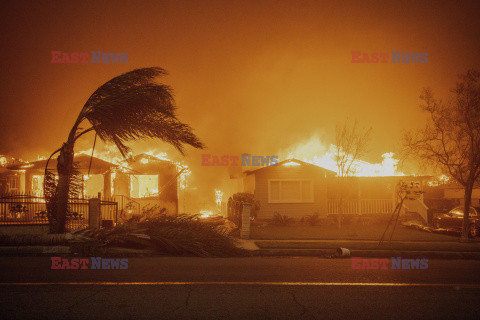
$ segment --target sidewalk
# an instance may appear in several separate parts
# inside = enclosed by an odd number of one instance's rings
[[[0,246],[0,256],[52,256],[77,255],[78,253],[74,252],[70,246],[25,246]],[[87,254],[79,255],[82,256],[95,256],[124,258],[125,257],[135,257],[158,256],[162,256],[152,250],[133,249],[112,247]]]
[[[347,248],[350,252],[350,256],[357,257],[383,257],[388,258],[393,257],[416,258],[461,259],[471,259],[480,260],[480,242],[469,243],[451,242],[428,242],[398,241],[386,242],[379,245],[378,241],[332,240],[238,240],[237,247],[250,251],[253,256],[314,256],[326,258],[336,257],[337,248]],[[0,256],[50,256],[75,254],[78,248],[62,245],[52,246],[32,245],[28,246],[22,245],[0,246]],[[120,257],[153,256],[160,255],[152,250],[142,250],[119,248],[105,248],[96,252],[90,252],[89,255],[113,256]]]
[[[385,241],[380,245],[378,240],[372,241],[374,240],[249,240],[254,242],[260,249],[335,249],[341,247],[360,250],[397,250],[420,251],[457,251],[480,252],[480,242],[464,243],[454,242],[409,241]]]
[[[466,243],[455,242],[401,241],[384,242],[380,245],[378,241],[335,240],[248,240],[259,248],[253,254],[265,256],[319,256],[330,257],[335,255],[336,249],[343,248],[350,250],[350,256],[365,257],[391,257],[398,256],[412,258],[420,257],[450,259],[480,259],[480,242]]]

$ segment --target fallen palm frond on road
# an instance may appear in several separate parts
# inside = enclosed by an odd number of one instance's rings
[[[245,255],[246,251],[236,247],[235,241],[222,226],[217,226],[204,222],[195,215],[183,215],[171,216],[161,213],[154,214],[150,211],[131,218],[110,229],[86,229],[75,233],[76,240],[95,246],[111,246],[140,249],[152,249],[161,254],[174,255],[189,255],[209,257],[219,257]]]

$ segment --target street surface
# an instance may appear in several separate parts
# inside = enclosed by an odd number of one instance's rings
[[[0,257],[1,319],[480,319],[480,261],[452,260],[429,260],[428,270],[364,270],[352,269],[351,259],[325,259],[313,257],[196,258],[161,257],[139,258],[129,258],[127,270],[51,270],[50,257]]]

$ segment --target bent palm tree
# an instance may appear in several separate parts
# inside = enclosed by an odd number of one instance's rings
[[[196,148],[203,148],[203,144],[193,133],[191,127],[179,121],[174,113],[176,108],[171,87],[166,85],[155,83],[154,78],[166,75],[166,71],[157,67],[151,67],[134,70],[116,77],[99,87],[89,98],[83,107],[65,143],[51,155],[47,162],[45,170],[44,190],[50,221],[50,232],[57,233],[63,233],[65,229],[66,216],[69,196],[75,195],[78,190],[77,172],[73,163],[74,155],[74,146],[77,139],[86,133],[94,131],[99,138],[107,142],[113,142],[125,158],[130,150],[125,143],[133,140],[145,138],[159,138],[166,142],[172,144],[182,155],[184,144],[190,145]],[[59,152],[57,161],[58,182],[53,171],[48,169],[48,161]],[[80,127],[86,120],[92,125],[87,128]]]

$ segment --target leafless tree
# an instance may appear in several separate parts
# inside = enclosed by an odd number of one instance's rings
[[[468,241],[468,235],[475,226],[470,224],[469,217],[469,210],[471,203],[472,190],[480,175],[480,72],[476,70],[470,70],[463,74],[459,75],[456,88],[452,90],[452,97],[446,102],[435,98],[430,89],[424,89],[420,97],[422,101],[421,109],[429,115],[425,128],[420,130],[407,132],[402,139],[406,154],[415,157],[424,164],[434,166],[443,173],[448,175],[464,187],[464,217],[462,231],[462,241]]]
[[[371,128],[365,129],[359,129],[357,119],[352,123],[347,119],[345,122],[337,124],[336,129],[336,136],[335,159],[338,170],[338,177],[347,177],[355,174],[357,169],[355,163],[366,153],[368,144],[370,140]]]
[[[367,151],[368,144],[370,139],[371,128],[359,128],[357,120],[353,121],[353,122],[347,119],[342,123],[338,123],[336,127],[335,150],[335,159],[338,170],[337,179],[338,183],[339,207],[339,213],[343,213],[344,201],[343,202],[345,188],[344,188],[346,179],[356,173],[357,168],[356,163]]]

